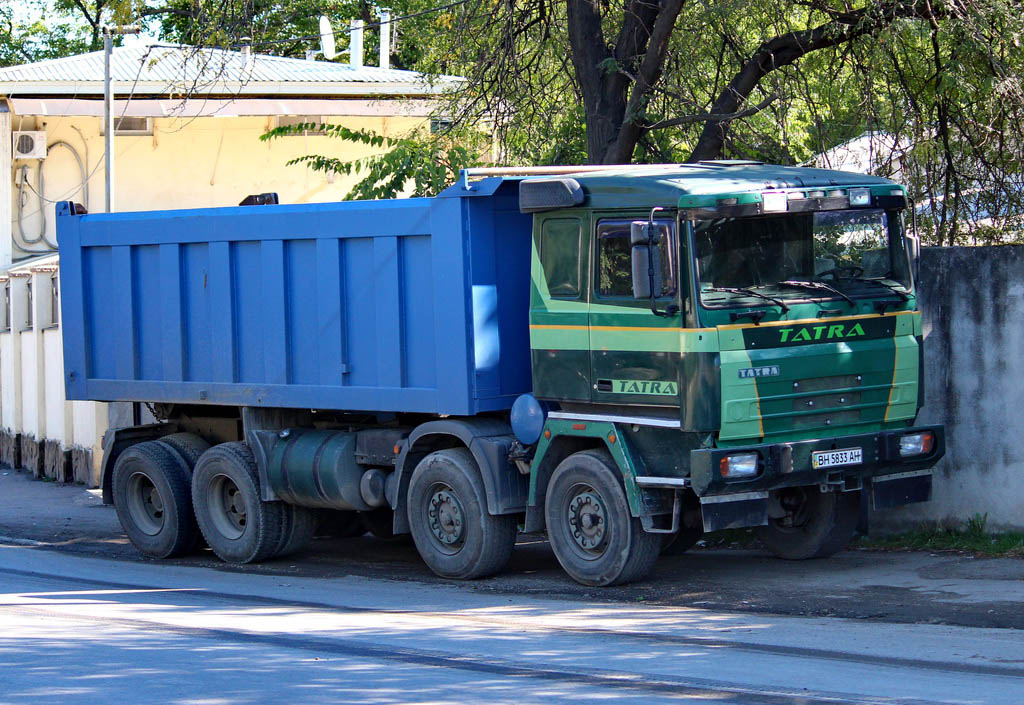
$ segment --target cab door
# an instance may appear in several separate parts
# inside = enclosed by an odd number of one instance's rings
[[[592,398],[595,403],[622,405],[679,407],[679,372],[681,329],[678,235],[674,218],[655,218],[661,235],[657,249],[661,275],[661,292],[656,301],[657,309],[666,315],[652,313],[650,301],[633,299],[630,229],[633,220],[647,220],[647,214],[595,216],[591,232],[592,252],[591,301],[589,311],[590,335],[590,375],[593,381]]]

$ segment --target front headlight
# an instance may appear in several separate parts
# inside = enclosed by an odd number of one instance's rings
[[[759,455],[756,453],[740,453],[722,457],[720,461],[720,472],[723,477],[729,479],[749,478],[758,475]]]
[[[929,431],[908,434],[901,437],[899,443],[899,452],[902,457],[909,457],[929,454],[933,449],[935,445],[935,437],[933,432]]]

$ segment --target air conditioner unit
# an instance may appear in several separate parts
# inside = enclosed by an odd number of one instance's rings
[[[15,131],[13,134],[13,144],[12,155],[14,159],[43,159],[47,156],[46,135],[45,131]]]

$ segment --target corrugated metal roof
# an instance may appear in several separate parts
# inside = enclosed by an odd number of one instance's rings
[[[438,94],[462,82],[458,77],[440,76],[429,85],[424,76],[416,72],[271,56],[216,49],[202,49],[188,46],[137,45],[114,48],[111,58],[111,74],[115,92],[154,93],[230,94],[295,93],[330,95],[363,93],[382,94]],[[0,92],[8,94],[45,92],[87,94],[102,93],[104,70],[103,51],[50,60],[0,69]]]

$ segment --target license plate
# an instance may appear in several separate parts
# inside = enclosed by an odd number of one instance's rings
[[[816,469],[841,466],[858,465],[863,463],[863,453],[862,448],[850,448],[846,449],[813,452],[811,457],[812,463],[812,467]]]

